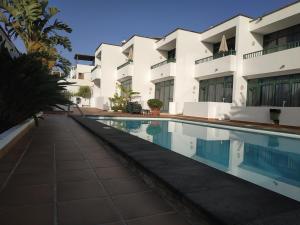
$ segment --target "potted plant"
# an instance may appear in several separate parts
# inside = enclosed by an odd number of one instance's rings
[[[274,121],[274,124],[279,125],[279,118],[281,111],[280,109],[272,109],[271,107],[270,112],[270,119]]]
[[[158,99],[149,99],[147,102],[148,105],[151,110],[151,114],[154,116],[159,116],[160,114],[160,110],[163,105],[163,102]]]

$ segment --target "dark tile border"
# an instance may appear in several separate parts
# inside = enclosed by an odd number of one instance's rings
[[[197,210],[200,215],[207,217],[212,224],[241,225],[250,225],[254,224],[269,225],[273,225],[273,218],[276,217],[276,221],[286,225],[300,225],[300,203],[296,201],[265,189],[256,185],[220,171],[154,144],[114,128],[102,129],[107,126],[92,119],[76,116],[72,116],[73,119],[110,145],[118,153],[135,164],[137,168],[142,170],[147,174],[152,176],[165,186],[180,199],[190,207]],[[294,218],[292,221],[286,219],[288,216]]]

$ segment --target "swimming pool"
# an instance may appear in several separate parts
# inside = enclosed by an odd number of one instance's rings
[[[168,119],[113,118],[96,118],[98,122],[111,126],[146,140],[154,143],[185,156],[218,169],[224,172],[235,176],[294,199],[300,202],[300,136],[255,130],[244,128],[238,128],[180,120]]]

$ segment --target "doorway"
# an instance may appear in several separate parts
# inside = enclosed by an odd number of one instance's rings
[[[160,100],[163,102],[163,106],[161,109],[162,112],[169,112],[169,102],[173,102],[173,96],[174,84],[174,80],[169,80],[165,81],[159,82],[155,84],[155,98]]]

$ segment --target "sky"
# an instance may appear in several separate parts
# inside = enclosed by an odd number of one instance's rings
[[[54,6],[59,8],[61,12],[58,14],[57,18],[72,27],[73,31],[69,36],[71,40],[73,48],[72,52],[63,51],[62,55],[67,58],[73,63],[74,54],[78,53],[83,54],[94,55],[95,50],[101,42],[116,44],[120,44],[122,40],[126,40],[134,34],[153,37],[161,37],[173,30],[179,27],[196,31],[201,31],[240,13],[254,18],[293,2],[296,0],[196,0],[49,0],[49,5]],[[25,51],[20,41],[16,41],[17,46],[21,51]]]

